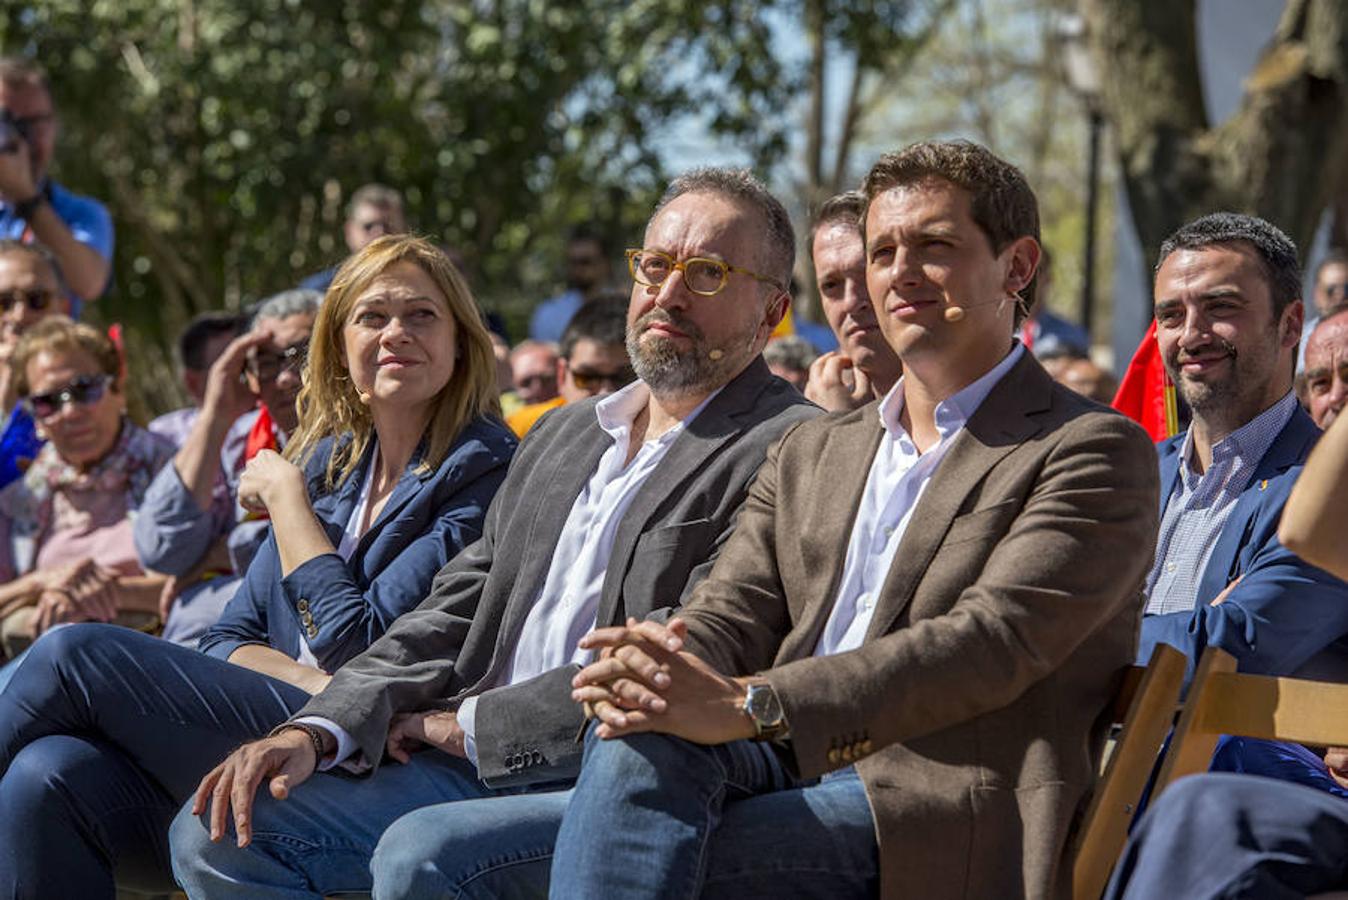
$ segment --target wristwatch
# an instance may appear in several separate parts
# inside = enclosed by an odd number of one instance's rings
[[[48,201],[47,191],[39,189],[32,197],[25,200],[15,202],[13,206],[15,216],[27,222],[37,210]]]
[[[789,736],[789,727],[780,701],[775,691],[768,682],[751,683],[747,686],[745,698],[741,710],[752,720],[756,731],[755,740],[763,741],[780,740]]]

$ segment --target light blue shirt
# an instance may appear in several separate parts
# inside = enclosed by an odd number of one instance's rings
[[[902,424],[903,377],[880,402],[878,412],[884,431],[869,472],[852,529],[837,597],[813,654],[817,656],[831,655],[860,647],[900,542],[921,496],[951,445],[994,387],[1024,354],[1024,346],[1017,341],[1004,359],[977,380],[938,404],[933,415],[940,440],[924,452],[918,450]]]
[[[1162,515],[1155,562],[1147,580],[1148,601],[1145,612],[1150,615],[1192,611],[1199,602],[1210,603],[1215,597],[1197,597],[1198,586],[1228,518],[1268,449],[1290,420],[1298,402],[1291,391],[1272,406],[1212,446],[1210,465],[1201,475],[1193,467],[1193,427],[1186,433],[1180,453],[1179,475],[1175,480]]]

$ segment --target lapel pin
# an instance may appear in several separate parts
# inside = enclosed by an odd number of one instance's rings
[[[1262,491],[1266,490],[1268,486],[1268,479],[1264,479],[1260,482],[1258,490]]]

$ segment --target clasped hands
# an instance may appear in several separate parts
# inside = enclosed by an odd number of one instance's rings
[[[669,734],[702,744],[713,745],[755,736],[754,724],[743,709],[747,681],[723,676],[699,658],[682,650],[687,630],[686,624],[676,617],[667,624],[629,619],[625,625],[598,629],[580,639],[579,648],[600,651],[599,659],[582,669],[573,680],[572,698],[584,706],[588,716],[598,719],[597,736],[607,739],[648,731]]]
[[[112,621],[118,612],[118,573],[86,558],[67,564],[39,570],[33,574],[37,597],[34,636],[40,635],[55,624],[84,621]]]

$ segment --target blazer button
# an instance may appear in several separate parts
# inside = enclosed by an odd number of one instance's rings
[[[307,599],[302,598],[298,600],[296,607],[299,612],[304,613],[308,611],[310,607]]]
[[[513,769],[512,757],[508,755],[503,761],[503,766],[508,769]]]
[[[828,750],[827,759],[830,765],[837,765],[840,760],[840,751],[836,748]]]
[[[307,629],[307,636],[310,638],[315,638],[318,634],[318,630],[316,626],[310,623]]]
[[[532,758],[532,762],[535,764],[540,764],[543,762],[543,758],[541,752],[537,751],[533,751]]]
[[[862,741],[859,748],[861,755],[868,755],[872,753],[873,749],[872,743],[870,739]]]
[[[844,762],[851,762],[853,759],[853,745],[848,744],[841,749],[841,757]]]

